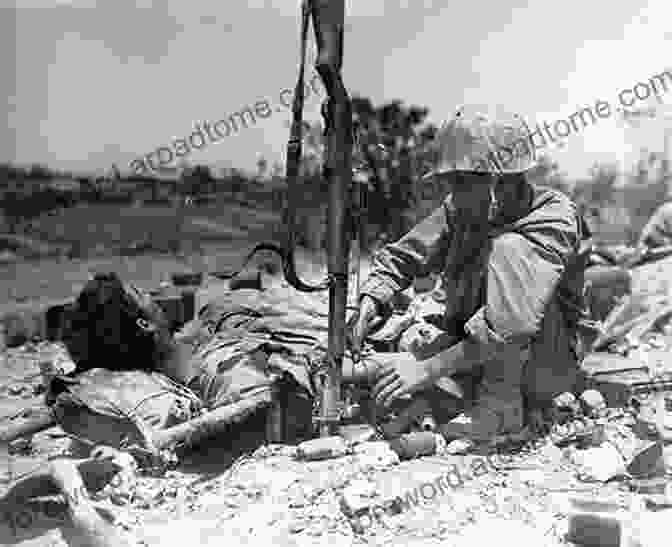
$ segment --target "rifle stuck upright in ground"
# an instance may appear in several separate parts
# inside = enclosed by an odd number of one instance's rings
[[[324,175],[329,185],[328,234],[329,312],[327,366],[321,393],[319,420],[321,437],[330,435],[339,419],[339,410],[342,366],[346,340],[346,311],[348,291],[350,232],[348,213],[348,201],[352,177],[352,159],[353,139],[351,102],[341,76],[342,69],[345,5],[344,0],[312,0],[308,3],[311,7],[318,52],[316,68],[324,83],[328,98],[323,105],[322,112],[325,122],[326,152]]]

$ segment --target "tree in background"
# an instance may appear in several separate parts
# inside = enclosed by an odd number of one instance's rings
[[[420,175],[435,161],[427,145],[436,133],[435,126],[423,126],[429,109],[416,106],[406,106],[400,101],[394,101],[375,107],[370,99],[353,95],[352,103],[356,142],[354,164],[359,167],[360,174],[366,179],[365,200],[367,207],[367,226],[378,232],[370,235],[372,239],[383,233],[393,239],[400,237],[416,220],[414,215],[409,214],[418,201]],[[326,201],[326,188],[321,173],[324,144],[323,131],[320,123],[310,124],[304,125],[304,146],[301,172],[306,191],[302,193],[305,204],[323,205]],[[368,240],[363,245],[368,248]]]
[[[60,189],[49,183],[58,178],[73,179],[72,174],[56,172],[45,166],[34,164],[27,168],[5,165],[2,171],[2,193],[0,197],[0,206],[3,211],[5,229],[10,233],[16,233],[30,227],[30,222],[37,217],[48,212],[70,206],[77,201],[79,192],[67,189]]]
[[[26,173],[26,177],[33,180],[51,180],[55,175],[48,167],[37,164],[32,164]]]
[[[560,170],[559,164],[548,155],[543,154],[537,157],[537,164],[531,176],[536,185],[549,187],[560,191],[571,197],[573,189],[573,184],[567,177],[565,173]]]
[[[577,182],[577,193],[581,195],[587,202],[599,207],[603,207],[613,203],[614,195],[614,186],[619,177],[620,172],[617,164],[613,163],[595,163],[591,168],[589,172],[589,179],[583,181]]]
[[[425,146],[437,129],[422,127],[429,112],[427,108],[415,106],[405,106],[402,101],[396,100],[375,108],[369,98],[353,97],[353,113],[359,139],[359,148],[366,163],[370,166],[371,174],[368,196],[369,212],[369,220],[380,227],[380,230],[392,239],[398,238],[411,227],[413,220],[406,213],[417,203],[418,185],[417,180],[421,174],[426,163]]]
[[[205,165],[197,164],[190,173],[190,191],[191,195],[195,195],[212,192],[214,180],[209,166]]]

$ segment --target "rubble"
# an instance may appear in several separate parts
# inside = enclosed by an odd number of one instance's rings
[[[626,463],[621,454],[615,446],[609,443],[605,443],[604,445],[579,451],[575,451],[572,455],[573,461],[579,468],[580,477],[585,480],[605,482],[615,477],[626,474]]]
[[[606,402],[602,394],[598,391],[594,389],[588,389],[581,394],[580,399],[582,409],[586,416],[593,418],[599,418],[607,407]]]
[[[464,439],[456,439],[447,444],[446,449],[445,448],[447,454],[456,455],[465,454],[469,452],[473,447],[474,443],[468,440]]]
[[[400,460],[398,454],[393,450],[388,442],[380,441],[373,441],[360,444],[354,447],[354,453],[358,463],[361,467],[384,468],[398,464]]]
[[[628,464],[627,469],[628,473],[635,477],[646,477],[658,473],[665,473],[663,454],[663,447],[661,443],[649,442],[640,447]]]
[[[580,412],[581,408],[580,404],[577,400],[574,394],[569,392],[565,392],[553,398],[553,406],[555,410],[568,412],[572,414],[577,414]]]
[[[466,527],[461,535],[461,540],[466,545],[487,545],[491,543],[493,538],[515,538],[515,543],[521,547],[545,547],[555,544],[546,535],[543,531],[528,524],[501,519],[491,518],[479,520],[478,524],[472,524]]]
[[[32,442],[30,438],[20,438],[22,439],[17,439],[11,442],[8,447],[8,453],[11,455],[24,454],[29,454],[32,449]]]
[[[376,495],[376,484],[370,481],[357,479],[351,482],[343,491],[342,496],[340,501],[342,509],[346,515],[353,516],[370,507]]]
[[[589,534],[588,524],[575,516],[588,509],[568,502],[562,510],[549,509],[550,499],[558,492],[569,497],[581,491],[587,499],[597,500],[596,494],[617,489],[622,496],[638,495],[650,505],[666,507],[670,497],[666,475],[672,468],[672,452],[657,438],[657,418],[643,392],[638,395],[640,407],[627,404],[631,399],[611,397],[606,386],[618,373],[611,371],[584,392],[562,394],[554,400],[551,414],[538,414],[547,431],[533,439],[529,430],[518,439],[497,439],[510,457],[506,464],[472,478],[465,486],[437,499],[435,504],[420,504],[410,512],[380,514],[371,530],[354,530],[346,515],[365,511],[382,499],[380,483],[392,483],[391,476],[409,463],[420,467],[462,465],[465,460],[460,456],[474,447],[460,441],[428,451],[434,454],[404,461],[388,442],[378,441],[376,428],[367,425],[343,427],[338,437],[313,440],[298,446],[266,445],[228,473],[197,478],[179,469],[152,476],[128,454],[99,447],[91,455],[115,463],[119,470],[106,486],[90,493],[93,500],[112,507],[118,515],[128,515],[126,526],[147,532],[147,545],[166,544],[177,537],[196,545],[218,544],[238,533],[240,545],[260,540],[285,544],[333,543],[351,545],[358,533],[374,535],[379,541],[407,543],[426,538],[462,546],[499,534],[515,534],[521,545],[563,545],[563,528],[571,528],[575,538]],[[7,359],[26,358],[31,366],[13,366],[14,386],[41,386],[39,364],[53,348],[45,343],[7,350]],[[648,334],[640,340],[626,336],[625,361],[610,361],[617,366],[647,363],[654,370],[665,336]],[[642,516],[646,530],[661,530],[662,511]],[[38,435],[18,442],[16,447],[49,442]],[[628,520],[628,505],[616,504],[618,508],[601,513],[621,512]],[[649,372],[638,370],[643,375],[650,381]],[[22,389],[7,392],[28,393]]]

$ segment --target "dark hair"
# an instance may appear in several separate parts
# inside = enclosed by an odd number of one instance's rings
[[[75,301],[68,330],[63,337],[63,341],[79,371],[97,367],[112,370],[139,369],[155,369],[157,364],[164,358],[171,339],[168,322],[162,310],[148,295],[129,285],[125,285],[115,273],[101,273],[88,281]]]

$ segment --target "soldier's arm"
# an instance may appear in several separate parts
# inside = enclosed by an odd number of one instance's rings
[[[557,288],[568,262],[579,248],[579,234],[573,204],[568,200],[557,200],[549,206],[548,219],[538,227],[525,233],[508,233],[495,240],[488,264],[487,291],[486,304],[472,316],[465,327],[465,339],[429,360],[429,373],[438,378],[460,371],[471,370],[505,349],[512,350],[523,350],[540,330],[545,310]]]
[[[643,248],[667,245],[672,243],[672,201],[659,207],[653,214],[643,229],[640,236],[638,248]]]
[[[388,305],[395,294],[408,288],[416,276],[421,275],[439,263],[449,241],[450,230],[444,205],[442,205],[405,235],[395,242],[387,245],[378,251],[373,257],[371,273],[362,287],[361,294],[370,296],[383,305]]]

